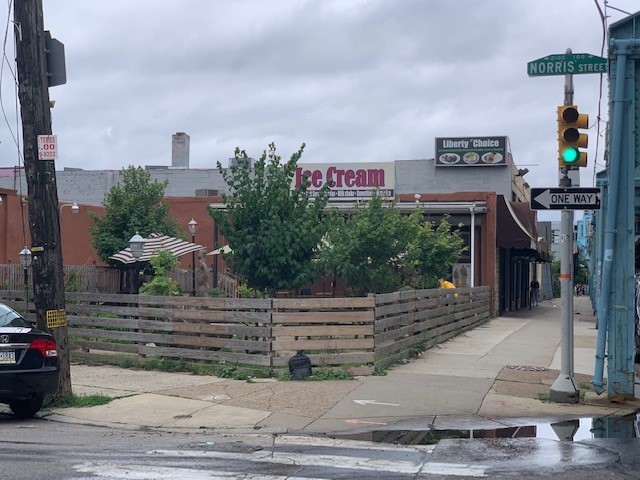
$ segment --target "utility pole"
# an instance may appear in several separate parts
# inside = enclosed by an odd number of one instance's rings
[[[574,380],[573,309],[573,227],[574,215],[573,210],[562,210],[561,215],[561,269],[560,273],[561,293],[561,369],[559,375],[550,389],[550,395],[552,400],[559,403],[578,403],[580,398],[580,392]],[[564,106],[573,105],[574,90],[573,85],[573,75],[567,73],[565,77],[564,94]],[[570,167],[566,166],[563,169],[564,176],[559,183],[559,187],[571,187],[571,181],[568,175]],[[567,49],[566,54],[571,55],[571,49]]]
[[[38,135],[52,135],[49,95],[42,0],[19,0],[14,2],[14,15],[17,56],[17,65],[24,148],[23,156],[28,190],[28,214],[31,242],[34,295],[38,329],[52,333],[56,342],[60,365],[60,377],[56,397],[71,395],[71,388],[68,331],[66,324],[63,270],[55,164],[53,160],[38,160]],[[50,328],[51,322],[46,321],[49,313],[49,318],[57,319],[56,328]]]

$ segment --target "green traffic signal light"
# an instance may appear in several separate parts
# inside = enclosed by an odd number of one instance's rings
[[[571,148],[566,148],[562,153],[562,157],[565,163],[571,164],[578,161],[580,159],[580,155],[579,151],[575,148],[569,147]]]
[[[584,129],[588,128],[588,115],[579,113],[578,107],[574,105],[565,105],[557,107],[558,139],[558,160],[560,169],[567,166],[578,167],[584,167],[587,163],[587,153],[578,149],[588,147],[588,135],[581,133],[579,129]]]

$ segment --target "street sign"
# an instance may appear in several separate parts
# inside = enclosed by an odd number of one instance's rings
[[[562,188],[551,187],[547,188],[531,188],[531,208],[535,210],[572,210],[599,209],[601,192],[600,188]]]
[[[547,56],[527,63],[527,72],[529,76],[542,76],[576,74],[607,73],[608,59],[584,53],[578,54],[571,54],[556,54]]]
[[[58,158],[57,149],[57,135],[37,135],[38,151],[38,160],[53,160]]]

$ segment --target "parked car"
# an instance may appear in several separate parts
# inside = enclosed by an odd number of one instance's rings
[[[41,409],[45,394],[54,393],[57,389],[59,373],[58,354],[55,341],[50,334],[40,331],[14,310],[8,306],[0,303],[0,403],[8,404],[15,415],[25,418],[31,417]]]

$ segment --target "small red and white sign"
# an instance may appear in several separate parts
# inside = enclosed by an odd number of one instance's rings
[[[57,141],[57,135],[37,135],[38,147],[38,160],[52,160],[58,158]]]

